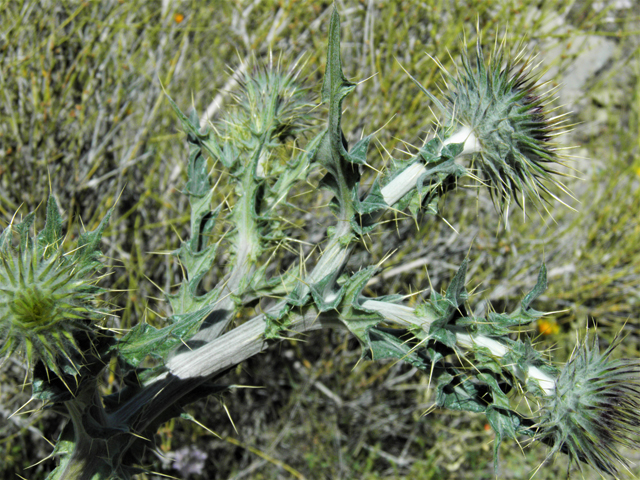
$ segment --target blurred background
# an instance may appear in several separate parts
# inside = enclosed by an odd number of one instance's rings
[[[580,337],[596,326],[605,344],[621,329],[627,337],[617,355],[638,357],[640,284],[640,85],[640,6],[631,0],[412,1],[335,0],[342,19],[342,58],[346,77],[361,84],[346,101],[343,128],[350,143],[382,127],[370,149],[369,164],[378,169],[428,138],[434,119],[430,103],[401,69],[405,68],[432,93],[443,87],[434,57],[453,73],[462,49],[475,44],[478,25],[488,50],[505,36],[509,45],[535,55],[550,89],[557,88],[557,114],[567,113],[573,131],[558,140],[569,158],[566,183],[575,198],[562,194],[542,212],[513,210],[507,229],[495,213],[487,192],[463,188],[442,202],[442,217],[399,221],[353,256],[352,268],[376,262],[395,249],[383,272],[369,286],[368,294],[413,293],[411,304],[429,296],[429,288],[444,289],[464,257],[469,256],[468,290],[475,290],[470,304],[476,312],[512,310],[534,284],[542,261],[549,269],[549,288],[535,308],[557,312],[534,326],[540,349],[549,348],[561,366]],[[317,103],[326,57],[326,38],[333,2],[312,0],[164,1],[104,1],[68,2],[0,0],[0,227],[40,206],[52,192],[65,212],[70,243],[82,228],[94,228],[110,207],[115,209],[102,246],[111,274],[102,285],[116,290],[106,300],[119,310],[118,328],[127,328],[143,320],[160,327],[170,312],[162,294],[180,280],[180,271],[168,254],[187,233],[189,205],[181,191],[186,181],[186,143],[163,92],[163,86],[184,112],[192,108],[213,122],[223,119],[243,71],[268,62],[270,52],[286,68],[299,60],[300,77],[310,88],[311,101]],[[157,434],[158,454],[147,455],[148,468],[159,473],[140,478],[223,479],[379,479],[492,479],[493,434],[482,416],[433,409],[434,399],[426,377],[407,364],[361,362],[358,343],[345,333],[327,331],[284,343],[234,369],[227,382],[263,388],[238,388],[221,400],[213,399],[193,405],[189,412],[219,438],[192,422],[169,421]],[[59,418],[30,404],[25,414],[8,417],[30,398],[24,365],[10,358],[0,372],[0,478],[43,479],[56,462],[47,458],[60,431]],[[529,478],[547,455],[545,446],[507,442],[502,445],[500,478]],[[566,474],[567,462],[560,457],[537,472],[537,479],[554,479]],[[322,221],[308,222],[303,211],[296,222],[317,238]],[[327,203],[318,193],[302,206],[303,210]],[[313,218],[332,218],[326,209],[313,208]],[[109,392],[114,377],[106,372],[104,389]],[[584,478],[601,478],[595,472],[585,471]],[[640,459],[638,452],[624,452],[630,459]],[[299,141],[303,145],[321,126]],[[637,466],[630,478],[640,477]]]

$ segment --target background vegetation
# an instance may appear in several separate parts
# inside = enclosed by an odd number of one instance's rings
[[[369,285],[373,291],[427,294],[430,287],[443,288],[468,253],[477,309],[509,309],[533,284],[542,260],[549,266],[550,287],[539,308],[559,312],[539,326],[541,348],[552,348],[559,361],[566,360],[578,336],[596,325],[605,340],[621,329],[628,335],[620,355],[637,357],[640,295],[640,85],[640,8],[635,2],[566,0],[456,1],[403,1],[336,0],[341,15],[344,73],[354,81],[365,80],[347,101],[343,127],[349,140],[385,127],[376,137],[380,166],[425,139],[434,120],[428,103],[402,70],[402,66],[432,91],[437,91],[438,69],[427,53],[454,70],[464,35],[472,45],[479,25],[486,46],[505,35],[510,45],[524,44],[550,72],[550,88],[559,84],[560,112],[571,111],[568,122],[578,124],[562,144],[580,146],[568,152],[580,179],[567,179],[576,199],[561,197],[578,212],[556,203],[546,212],[513,213],[508,229],[500,224],[487,196],[468,188],[446,200],[442,218],[426,218],[418,225],[406,220],[369,246],[376,260],[397,248],[378,281]],[[317,94],[325,62],[327,29],[332,3],[314,0],[162,1],[42,1],[0,0],[0,227],[41,204],[52,191],[66,211],[70,241],[83,225],[93,228],[109,207],[116,207],[102,246],[112,273],[103,284],[116,290],[106,299],[120,311],[115,327],[127,328],[143,319],[159,326],[168,311],[160,289],[169,292],[179,273],[166,252],[175,249],[187,223],[187,198],[179,193],[185,182],[186,144],[161,90],[163,85],[182,109],[194,106],[202,117],[223,118],[224,108],[232,103],[238,73],[273,60],[289,66],[296,61],[313,94]],[[221,403],[213,400],[192,406],[193,416],[220,437],[190,422],[169,422],[157,436],[160,456],[148,455],[150,469],[184,479],[364,478],[459,479],[494,478],[491,462],[492,434],[482,417],[435,410],[426,379],[408,365],[356,363],[360,354],[357,343],[342,333],[322,332],[249,360],[229,375],[230,383],[264,387],[259,389],[239,388]],[[60,430],[58,417],[29,404],[21,414],[7,418],[30,398],[24,366],[10,359],[0,372],[0,477],[39,479],[52,469],[52,458],[26,469],[48,455]],[[544,446],[503,445],[501,478],[527,478],[546,456]],[[315,242],[327,212],[322,194],[310,198],[295,220]],[[536,478],[557,478],[567,467],[562,458],[538,471]],[[104,388],[109,390],[114,374],[106,374]]]

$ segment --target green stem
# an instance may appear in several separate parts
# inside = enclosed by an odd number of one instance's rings
[[[105,441],[92,438],[86,431],[83,424],[83,417],[86,409],[100,400],[95,381],[91,385],[84,388],[77,397],[64,403],[73,426],[73,449],[71,453],[62,457],[60,464],[48,478],[48,480],[97,480],[106,479],[111,476],[112,470],[108,463],[109,455],[108,449]]]
[[[235,316],[239,307],[236,300],[255,280],[256,262],[261,250],[260,239],[256,217],[255,207],[260,186],[256,177],[256,171],[262,152],[267,141],[267,135],[264,134],[258,138],[256,146],[252,153],[250,161],[242,173],[240,184],[240,198],[234,207],[230,221],[238,227],[234,235],[235,250],[229,276],[224,278],[214,289],[220,291],[216,298],[216,310],[224,312],[223,317],[208,325],[203,326],[189,341],[194,342],[208,342],[220,336],[226,329]]]

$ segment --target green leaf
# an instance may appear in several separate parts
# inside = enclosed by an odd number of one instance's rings
[[[530,307],[531,303],[543,293],[547,289],[546,270],[544,264],[541,268],[536,286],[525,296],[521,303],[520,307],[510,314],[490,312],[487,317],[487,320],[479,319],[466,319],[458,322],[459,325],[466,325],[475,333],[481,334],[494,337],[503,337],[511,332],[511,327],[524,326],[528,325],[545,314],[535,310]]]
[[[363,357],[378,361],[385,359],[392,358],[404,361],[421,370],[430,372],[432,363],[420,351],[412,348],[405,337],[410,334],[405,330],[374,328],[368,328],[368,343],[363,351]]]
[[[165,90],[164,92],[166,97],[179,120],[185,132],[191,139],[213,159],[220,159],[227,168],[230,168],[232,162],[235,158],[229,155],[224,155],[211,132],[208,128],[202,133],[199,126],[199,122],[194,109],[191,120],[184,114]]]
[[[63,220],[62,220],[57,203],[53,195],[50,195],[47,202],[46,217],[45,227],[38,235],[38,242],[40,246],[51,250],[54,253],[61,244],[63,238],[62,231]]]
[[[369,266],[353,274],[342,287],[343,293],[343,304],[346,306],[342,313],[348,313],[349,309],[353,307],[359,307],[359,299],[364,289],[371,278],[378,272],[378,266]]]
[[[441,162],[440,149],[442,142],[440,138],[435,137],[425,144],[419,151],[419,154],[425,163],[426,166],[431,166]]]
[[[430,319],[431,322],[428,334],[428,338],[438,341],[451,348],[456,346],[457,340],[454,328],[458,327],[457,320],[464,319],[465,311],[464,304],[468,297],[465,287],[468,259],[465,259],[452,280],[444,296],[443,296],[432,290],[430,299],[426,304],[418,306],[416,310],[417,315]]]
[[[215,226],[222,204],[212,211],[211,204],[214,192],[211,183],[208,164],[195,137],[189,136],[190,151],[188,167],[188,180],[184,191],[189,197],[191,212],[191,234],[189,239],[182,242],[181,247],[172,253],[179,258],[186,273],[186,277],[176,293],[166,295],[176,316],[205,309],[217,298],[218,292],[214,290],[203,295],[199,295],[198,288],[202,278],[209,272],[215,260],[217,251],[217,244],[209,245],[209,235]]]
[[[361,165],[367,165],[366,156],[367,152],[370,141],[371,141],[372,135],[370,135],[363,138],[356,143],[349,151],[346,157],[350,163]]]
[[[334,271],[325,276],[323,279],[316,283],[309,285],[309,289],[316,305],[320,312],[324,312],[337,309],[342,300],[343,293],[342,289],[337,289],[336,282],[336,275]]]
[[[494,405],[489,405],[485,412],[486,417],[496,436],[494,444],[494,472],[498,475],[499,448],[504,438],[517,439],[517,435],[522,433],[523,428],[521,416],[510,409]]]
[[[331,16],[328,45],[327,62],[322,88],[322,101],[329,104],[329,114],[327,130],[320,141],[314,160],[327,169],[327,174],[322,183],[322,187],[330,189],[335,195],[336,205],[333,210],[342,221],[351,221],[356,210],[354,200],[358,193],[358,183],[360,179],[359,165],[366,164],[366,153],[372,136],[365,137],[356,144],[352,150],[348,152],[348,146],[341,127],[342,103],[345,97],[355,89],[355,84],[347,80],[343,73],[340,54],[340,20],[336,9],[334,9]]]
[[[464,142],[460,143],[450,143],[444,146],[440,154],[442,159],[445,161],[447,160],[454,159],[464,150]]]
[[[435,326],[432,324],[430,329],[428,338],[441,343],[445,345],[450,348],[454,349],[457,344],[457,339],[456,334],[449,329],[445,326]]]
[[[166,358],[173,349],[183,344],[196,332],[204,319],[208,317],[214,310],[214,306],[209,306],[198,311],[172,316],[174,323],[163,328],[158,329],[146,323],[141,323],[132,328],[112,349],[124,360],[133,367],[138,367],[147,356],[162,360]]]
[[[58,377],[50,376],[47,379],[47,376],[34,371],[32,382],[32,398],[53,404],[60,403],[73,399],[73,395],[65,385],[60,381]]]
[[[322,102],[329,102],[340,101],[355,88],[356,85],[346,80],[342,71],[340,51],[340,19],[337,11],[334,7],[331,17],[329,33],[326,71],[321,92],[321,98]]]
[[[493,372],[481,371],[475,375],[477,381],[485,385],[490,389],[494,406],[504,408],[508,408],[510,405],[508,397],[499,385],[498,380]],[[476,368],[480,369],[480,368],[484,369],[484,365],[478,364],[477,363]],[[497,374],[500,375],[502,371]]]
[[[35,212],[31,212],[23,218],[22,222],[8,226],[3,232],[3,238],[2,242],[3,246],[12,244],[12,232],[16,232],[19,237],[19,250],[24,252],[32,247],[32,239],[30,235],[30,231],[35,219]]]
[[[341,300],[340,309],[340,319],[347,327],[361,342],[366,348],[370,348],[368,333],[370,328],[376,325],[382,321],[382,317],[377,313],[361,308],[359,300],[363,290],[369,281],[377,271],[377,266],[370,266],[355,273],[346,281],[339,292]]]
[[[481,347],[475,346],[472,351],[473,351],[473,356],[475,359],[474,363],[484,370],[489,371],[496,375],[500,375],[503,374],[504,367],[500,359],[493,354],[489,348],[485,347]]]
[[[417,189],[410,192],[405,196],[407,203],[411,216],[414,220],[414,222],[418,222],[418,216],[420,212],[423,208],[423,202],[422,197],[420,192]],[[427,213],[435,215],[438,213],[438,197],[434,201],[429,203],[426,209]],[[399,209],[404,210],[406,207],[404,199],[401,199],[398,206]]]
[[[365,215],[381,209],[386,209],[388,206],[383,198],[381,187],[378,179],[376,179],[371,188],[364,201],[359,201],[357,195],[353,202],[356,206],[356,211],[361,215]]]
[[[462,305],[469,298],[465,288],[466,278],[466,274],[468,266],[468,259],[465,258],[448,287],[446,293],[445,297],[449,304],[456,309]]]
[[[92,268],[94,269],[102,265],[98,259],[101,254],[100,248],[100,244],[103,232],[110,219],[113,209],[109,209],[95,230],[80,235],[74,255],[74,262],[82,266],[80,268]]]
[[[530,313],[530,307],[531,303],[546,291],[547,287],[547,273],[546,266],[542,264],[535,287],[525,296],[521,304],[521,311],[526,313]]]
[[[202,150],[198,144],[190,141],[189,144],[189,158],[187,172],[188,170],[188,179],[184,193],[191,196],[200,197],[207,195],[211,189],[209,171],[206,157],[202,154]]]
[[[175,314],[181,314],[202,309],[217,298],[218,294],[215,290],[203,295],[198,295],[198,287],[202,278],[210,271],[215,260],[218,244],[206,245],[208,241],[208,235],[214,227],[222,205],[213,211],[209,210],[209,206],[213,192],[211,191],[200,199],[192,199],[191,232],[191,238],[181,244],[180,248],[173,252],[180,260],[186,272],[187,276],[180,286],[177,293],[166,295]]]
[[[289,303],[285,303],[280,310],[276,312],[270,311],[265,313],[266,326],[265,329],[265,339],[274,339],[281,338],[280,332],[287,329],[290,324],[288,320],[287,315],[290,311],[292,307]]]
[[[487,402],[482,399],[481,393],[476,386],[466,377],[460,377],[460,375],[453,375],[450,373],[445,373],[440,376],[437,385],[437,405],[443,407],[455,410],[469,411],[475,413],[484,413],[487,407]]]

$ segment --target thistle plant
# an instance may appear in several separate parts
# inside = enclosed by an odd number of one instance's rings
[[[334,11],[330,21],[327,62],[320,98],[328,109],[326,127],[312,138],[310,118],[317,115],[295,73],[272,65],[246,74],[236,105],[219,123],[201,127],[195,111],[189,117],[167,96],[185,133],[189,150],[185,191],[190,203],[190,234],[173,253],[183,275],[181,284],[165,295],[173,312],[161,329],[142,322],[117,338],[100,322],[107,315],[98,304],[99,241],[108,218],[94,231],[83,235],[74,249],[64,253],[61,220],[55,201],[49,200],[44,231],[30,236],[34,215],[8,227],[0,237],[0,330],[3,354],[24,353],[32,373],[34,395],[69,419],[53,452],[60,460],[50,479],[126,479],[144,471],[144,451],[154,448],[153,436],[161,424],[184,413],[184,406],[211,395],[221,396],[233,386],[222,383],[230,368],[284,339],[323,328],[346,329],[360,341],[363,359],[406,361],[429,377],[439,407],[485,415],[495,433],[494,462],[496,470],[501,441],[526,437],[549,445],[549,457],[561,451],[577,464],[587,464],[603,473],[615,475],[628,465],[619,447],[639,447],[640,361],[613,357],[618,340],[601,352],[597,340],[582,341],[563,368],[537,349],[525,330],[544,315],[532,306],[547,287],[546,268],[542,265],[537,282],[512,313],[489,312],[484,318],[471,313],[466,283],[468,260],[463,261],[446,290],[411,308],[398,295],[366,296],[365,285],[381,270],[378,263],[351,270],[347,261],[364,237],[385,228],[384,214],[405,211],[416,219],[421,212],[436,214],[447,193],[456,189],[463,178],[481,181],[504,214],[512,203],[547,201],[559,186],[557,166],[563,161],[552,140],[562,121],[550,114],[547,95],[523,58],[510,58],[506,46],[496,48],[487,62],[479,45],[473,61],[465,56],[456,76],[445,74],[448,88],[442,102],[425,90],[425,103],[434,102],[442,115],[433,135],[407,160],[397,160],[366,188],[360,170],[375,163],[367,150],[373,136],[366,136],[349,148],[341,127],[343,104],[357,85],[344,77],[341,60],[339,15]],[[285,269],[276,268],[279,251],[295,242],[284,211],[295,200],[294,189],[312,181],[315,171],[325,175],[316,187],[330,192],[334,224],[327,228],[316,257],[298,258]],[[117,363],[122,387],[111,395],[102,395],[97,380],[110,357]],[[233,189],[223,205],[212,206],[219,168]],[[225,250],[227,271],[210,290],[205,287],[220,251]],[[257,314],[234,324],[251,307]],[[519,408],[517,398],[526,398],[529,411]]]

